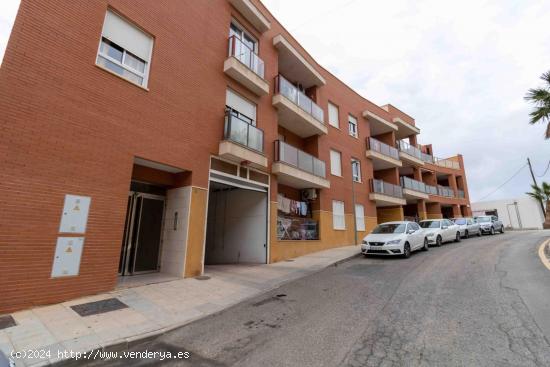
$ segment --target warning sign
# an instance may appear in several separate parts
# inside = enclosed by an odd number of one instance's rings
[[[91,199],[90,197],[71,195],[67,194],[65,198],[64,206],[61,218],[59,233],[85,233]]]
[[[58,237],[53,263],[51,276],[54,277],[78,275],[84,241],[84,237]]]

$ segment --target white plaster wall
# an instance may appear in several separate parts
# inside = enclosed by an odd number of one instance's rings
[[[210,192],[206,244],[206,264],[251,263],[266,263],[267,259],[267,194],[250,190],[240,189]]]
[[[185,256],[188,233],[189,215],[191,192],[191,186],[181,188],[171,189],[167,191],[167,195],[164,224],[163,229],[163,239],[161,259],[161,272],[173,275],[180,277],[184,277],[185,267]],[[177,212],[177,223],[175,223],[175,213]]]
[[[479,212],[487,210],[497,210],[499,217],[503,222],[506,227],[510,227],[516,229],[520,229],[515,207],[512,203],[517,202],[518,206],[519,215],[523,229],[542,229],[542,223],[545,221],[538,201],[526,195],[513,199],[505,199],[492,201],[478,202],[471,204],[472,211],[475,215]]]

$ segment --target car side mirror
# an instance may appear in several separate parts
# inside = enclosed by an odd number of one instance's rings
[[[415,230],[413,229],[411,229],[407,231],[407,234],[410,234],[415,233]]]

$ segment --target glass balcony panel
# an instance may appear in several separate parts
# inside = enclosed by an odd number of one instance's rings
[[[239,118],[238,112],[232,111],[227,111],[225,116],[224,139],[237,143],[259,152],[263,154],[263,131],[247,122],[244,118]]]
[[[324,124],[324,112],[321,107],[316,104],[308,97],[291,83],[282,76],[278,75],[276,79],[278,84],[278,92],[284,96],[320,122]]]
[[[236,58],[245,65],[256,74],[262,78],[264,78],[264,68],[265,68],[263,60],[250,48],[238,38],[235,36],[229,37],[229,56],[232,56]]]

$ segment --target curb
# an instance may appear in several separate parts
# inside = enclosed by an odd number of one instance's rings
[[[547,257],[545,253],[545,247],[550,245],[550,239],[549,239],[545,241],[539,246],[538,253],[539,257],[544,266],[549,270],[550,270],[550,261]]]
[[[239,304],[274,290],[293,281],[304,278],[322,271],[332,266],[337,266],[362,255],[358,252],[330,263],[324,266],[310,270],[301,271],[299,276],[295,278],[286,280],[278,284],[260,291],[259,293],[244,298],[234,303],[228,304],[221,309],[209,314],[204,315],[189,319],[182,323],[136,335],[120,340],[116,340],[111,343],[107,343],[82,353],[89,353],[95,350],[105,352],[116,351],[120,352],[127,351],[133,347],[153,340],[167,333],[205,318],[213,316],[225,311]],[[64,360],[50,361],[33,365],[31,367],[48,366],[74,366],[81,365],[83,360],[77,361],[73,359],[62,359]],[[91,363],[95,361],[99,362],[101,359],[95,360],[86,360]]]

